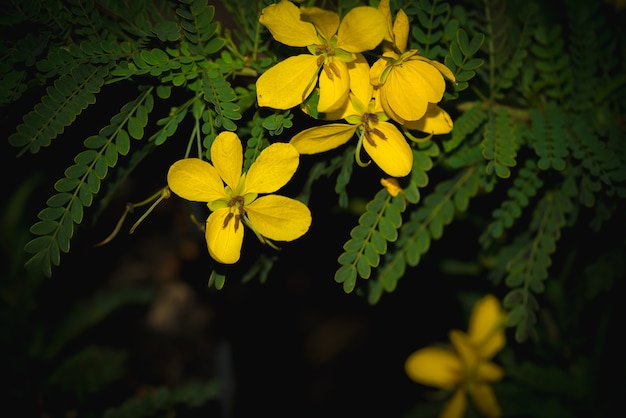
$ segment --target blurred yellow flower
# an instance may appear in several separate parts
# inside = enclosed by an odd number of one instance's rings
[[[439,418],[462,418],[467,407],[467,395],[469,395],[477,409],[484,416],[490,418],[500,418],[501,411],[492,388],[490,384],[502,379],[504,372],[501,367],[490,361],[505,345],[504,329],[506,321],[506,314],[501,308],[498,300],[492,295],[487,295],[477,302],[471,314],[468,333],[457,330],[451,330],[449,336],[454,350],[433,346],[420,349],[409,356],[405,364],[405,371],[410,378],[418,383],[454,392],[441,413]]]
[[[333,123],[309,128],[295,135],[290,141],[301,154],[314,154],[327,151],[338,147],[344,144],[358,132],[359,140],[355,155],[360,165],[367,165],[360,161],[359,155],[362,146],[377,165],[390,176],[401,177],[408,175],[412,168],[413,162],[413,154],[410,146],[403,135],[396,126],[389,122],[377,99],[375,90],[369,81],[369,66],[365,58],[360,57],[355,60],[354,67],[350,70],[351,88],[349,100],[345,108],[334,114],[327,114],[327,118],[332,120],[343,119],[348,123]]]
[[[259,20],[266,27],[277,41],[292,47],[307,47],[310,53],[289,57],[263,73],[256,82],[257,100],[259,105],[280,109],[289,109],[304,102],[319,83],[319,96],[318,111],[323,113],[335,111],[343,106],[348,98],[350,83],[348,68],[361,52],[374,49],[383,39],[386,29],[385,19],[381,12],[371,6],[361,6],[353,8],[341,20],[337,13],[316,7],[306,8],[299,8],[288,0],[282,0],[278,3],[265,7]]]
[[[215,139],[211,148],[211,156],[212,164],[197,158],[189,158],[177,161],[169,169],[167,177],[169,187],[178,196],[191,201],[206,202],[212,212],[206,221],[205,237],[210,255],[217,261],[224,264],[233,264],[239,260],[243,239],[243,223],[251,228],[262,242],[272,245],[268,240],[285,241],[295,240],[307,232],[312,221],[310,212],[307,206],[297,200],[274,194],[258,197],[259,194],[273,193],[286,184],[294,174],[299,164],[299,153],[292,145],[285,143],[274,143],[263,150],[251,165],[246,173],[242,173],[243,159],[243,150],[241,142],[237,135],[231,132],[222,132]]]
[[[402,9],[398,10],[394,23],[391,26],[391,16],[389,0],[382,0],[378,8],[385,17],[387,29],[383,49],[383,56],[376,61],[372,66],[370,74],[372,84],[379,88],[382,106],[388,116],[402,125],[406,122],[417,121],[426,115],[431,120],[428,129],[436,128],[426,133],[446,133],[451,130],[451,119],[444,110],[437,108],[435,112],[431,107],[428,116],[429,105],[441,102],[445,88],[444,76],[454,82],[454,75],[445,65],[418,55],[418,51],[414,49],[407,50],[409,27],[408,17]]]

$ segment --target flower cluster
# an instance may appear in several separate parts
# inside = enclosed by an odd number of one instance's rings
[[[366,6],[353,7],[342,19],[337,13],[316,7],[299,7],[287,0],[282,0],[263,9],[259,20],[277,41],[291,47],[305,48],[309,52],[289,57],[266,71],[256,80],[257,105],[284,110],[299,106],[304,111],[328,122],[299,132],[287,143],[273,143],[263,150],[246,173],[242,172],[242,144],[236,133],[224,132],[215,138],[210,151],[210,163],[199,158],[187,158],[173,163],[168,173],[168,187],[177,195],[188,200],[207,203],[211,213],[206,221],[205,232],[209,254],[218,262],[231,265],[239,260],[243,241],[244,226],[249,227],[263,243],[273,246],[272,240],[291,241],[303,235],[311,226],[311,214],[307,206],[296,200],[272,194],[287,183],[296,171],[300,154],[316,154],[339,147],[357,135],[356,160],[362,167],[370,163],[359,159],[362,148],[389,177],[403,177],[409,174],[413,165],[413,151],[400,129],[419,130],[431,135],[450,132],[453,126],[449,115],[436,104],[442,99],[446,84],[443,76],[454,81],[454,76],[446,66],[418,55],[418,50],[407,49],[409,27],[407,15],[401,9],[392,22],[389,0],[382,0],[377,8]],[[397,182],[387,179],[383,184],[396,196],[401,190]],[[363,53],[378,49],[380,58],[371,65]]]
[[[490,383],[500,381],[504,374],[503,369],[490,360],[504,347],[506,341],[504,331],[506,320],[506,314],[501,308],[499,301],[492,295],[487,295],[475,304],[470,317],[469,329],[467,333],[457,330],[450,330],[449,337],[454,350],[437,346],[431,346],[418,350],[409,356],[405,364],[406,373],[411,379],[418,383],[446,390],[454,391],[441,413],[440,418],[462,418],[467,407],[467,395],[469,395],[478,411],[484,416],[490,418],[500,418],[501,411]]]
[[[413,163],[413,153],[400,129],[419,130],[430,135],[449,133],[452,128],[452,119],[438,104],[442,100],[446,84],[443,76],[454,82],[454,75],[445,65],[418,55],[417,49],[407,49],[409,30],[408,18],[402,10],[392,19],[389,0],[382,0],[377,8],[366,6],[355,7],[341,19],[337,13],[317,8],[300,8],[287,0],[282,0],[263,9],[260,21],[278,42],[294,47],[306,47],[309,53],[287,58],[262,74],[256,84],[258,105],[279,109],[288,109],[299,105],[308,113],[314,101],[309,98],[317,96],[315,113],[327,121],[342,121],[313,127],[296,134],[290,141],[301,154],[316,154],[336,148],[344,144],[357,134],[356,160],[360,165],[364,165],[359,156],[362,148],[385,173],[394,177],[404,177],[410,173]],[[382,54],[371,66],[363,53],[380,47]]]

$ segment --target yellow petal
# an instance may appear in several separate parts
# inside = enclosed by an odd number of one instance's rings
[[[367,106],[372,98],[373,92],[373,87],[370,81],[370,67],[365,57],[361,54],[356,54],[356,59],[348,65],[348,69],[350,82],[350,89],[359,100],[367,107]]]
[[[455,391],[453,395],[446,403],[439,417],[440,418],[462,418],[465,414],[467,407],[467,398],[465,392],[463,388],[460,388]]]
[[[425,57],[419,55],[415,55],[411,58],[413,59],[422,60],[422,61],[430,63],[432,65],[438,70],[447,78],[451,81],[455,83],[455,78],[453,73],[452,72],[448,67],[441,63],[437,61],[431,60]]]
[[[385,16],[380,11],[373,7],[367,6],[360,6],[353,8],[345,15],[340,24],[337,34],[337,42],[336,47],[353,53],[367,51],[375,49],[383,39],[387,31]]]
[[[405,62],[400,66],[394,66],[382,87],[382,93],[392,109],[399,117],[405,120],[411,121],[420,119],[426,112],[428,103],[437,103],[442,99],[445,88],[445,82],[440,72],[436,70],[433,66],[423,61],[411,59]]]
[[[254,193],[272,193],[284,186],[291,178],[296,171],[299,164],[299,154],[296,148],[292,145],[288,143],[273,143],[263,150],[250,167],[247,173],[245,189],[241,194]]]
[[[413,154],[410,146],[407,142],[405,138],[393,124],[386,122],[379,122],[372,125],[385,135],[385,139],[381,138],[373,133],[374,146],[364,137],[363,144],[365,150],[378,166],[389,175],[395,177],[403,177],[409,174],[412,168],[413,162]]]
[[[344,60],[334,59],[329,63],[324,64],[324,69],[319,76],[319,93],[318,112],[325,113],[337,111],[345,105],[348,98],[350,87],[350,76],[348,70],[347,64]]]
[[[259,106],[265,106],[283,110],[289,109],[302,103],[308,97],[315,87],[318,72],[320,68],[317,63],[317,57],[310,54],[302,54],[287,58],[269,69],[260,76],[256,82],[257,99]]]
[[[417,130],[429,134],[437,135],[444,134],[451,132],[453,127],[453,123],[449,114],[438,106],[432,103],[429,103],[426,112],[422,118],[416,121],[405,121],[402,125],[408,129]]]
[[[399,181],[395,178],[382,178],[380,181],[381,185],[386,188],[389,194],[393,197],[394,197],[403,192],[403,190],[400,186]]]
[[[470,395],[475,406],[482,416],[489,418],[499,418],[501,415],[501,409],[498,403],[494,392],[491,386],[487,384],[476,384],[471,386]]]
[[[377,87],[381,84],[380,77],[384,69],[387,67],[388,61],[382,58],[375,61],[370,70],[370,82],[373,86]]]
[[[230,208],[224,208],[211,213],[206,222],[206,229],[205,236],[209,253],[213,259],[220,263],[227,264],[231,264],[235,263],[239,260],[244,234],[244,225],[240,222],[235,229],[236,224],[234,215],[229,221],[225,228],[224,223],[226,218],[230,213]]]
[[[234,132],[224,131],[217,136],[212,144],[210,153],[212,162],[219,175],[230,188],[235,191],[239,183],[241,176],[243,161],[243,150],[241,141]]]
[[[191,201],[206,202],[210,202],[227,197],[224,190],[224,184],[218,173],[214,167],[206,161],[195,158],[190,158],[177,161],[170,167],[167,176],[168,186],[174,193],[183,198]]]
[[[328,124],[307,129],[295,135],[289,142],[297,149],[300,154],[316,154],[334,149],[346,143],[354,134],[358,125],[342,124]]]
[[[383,40],[393,43],[393,28],[392,17],[390,7],[390,0],[381,0],[376,8],[384,15],[385,18],[387,30]]]
[[[491,358],[504,347],[506,341],[504,329],[506,318],[506,314],[501,308],[500,303],[494,295],[488,294],[478,301],[473,308],[470,318],[468,333],[470,338],[473,343],[480,351],[482,358]]]
[[[408,376],[417,383],[449,390],[453,388],[459,383],[462,376],[461,365],[457,356],[450,350],[438,347],[426,347],[411,354],[407,359],[405,363],[405,370]]]
[[[306,205],[297,200],[282,196],[276,195],[270,195],[257,198],[251,204],[246,206],[247,215],[253,227],[263,236],[275,241],[291,241],[298,238],[308,231],[312,220],[310,211]]]
[[[476,380],[484,382],[496,382],[501,380],[504,376],[504,370],[498,365],[490,361],[484,360],[479,363],[476,373]]]
[[[304,47],[315,44],[319,42],[315,28],[311,23],[301,20],[300,15],[300,9],[290,1],[282,0],[281,2],[265,7],[262,11],[259,22],[268,28],[275,40],[289,46],[298,47]]]
[[[318,32],[325,40],[329,41],[337,32],[338,26],[339,28],[340,19],[339,15],[335,12],[316,7],[301,8],[302,19],[310,22],[316,27]]]
[[[461,361],[467,373],[472,374],[476,371],[481,360],[478,352],[476,348],[472,343],[467,334],[459,330],[450,330],[449,335],[450,341],[458,354]]]
[[[396,16],[393,27],[394,41],[394,45],[401,54],[407,50],[409,30],[409,21],[408,17],[405,12],[401,9],[399,9]]]

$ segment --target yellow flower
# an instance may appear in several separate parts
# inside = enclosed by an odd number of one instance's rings
[[[314,154],[327,151],[338,147],[346,143],[358,130],[359,134],[359,140],[355,154],[360,165],[366,165],[360,162],[359,155],[362,146],[375,163],[390,176],[397,177],[406,176],[411,171],[413,163],[413,153],[405,138],[395,125],[387,121],[387,117],[376,98],[376,93],[369,81],[369,66],[365,58],[360,57],[355,60],[354,68],[350,70],[351,88],[349,101],[344,110],[336,114],[327,114],[327,119],[345,119],[346,123],[333,123],[309,128],[295,135],[290,141],[301,154]]]
[[[337,13],[319,8],[299,8],[288,0],[283,0],[278,3],[265,7],[259,20],[266,27],[277,41],[292,47],[307,47],[310,53],[289,57],[263,73],[256,82],[257,100],[259,105],[280,109],[289,109],[304,102],[319,83],[319,112],[333,112],[343,106],[348,97],[350,82],[348,71],[350,65],[361,52],[374,49],[383,39],[386,29],[384,17],[377,9],[369,6],[354,7],[341,20]]]
[[[205,235],[209,253],[217,262],[231,264],[239,261],[243,238],[243,223],[251,228],[263,243],[273,244],[267,240],[290,241],[297,239],[307,231],[311,223],[311,215],[307,206],[297,200],[274,194],[259,197],[258,195],[272,193],[284,186],[291,178],[299,165],[299,154],[292,145],[285,143],[274,143],[263,150],[251,165],[246,173],[242,173],[243,159],[243,150],[240,139],[233,132],[222,132],[215,139],[211,148],[211,156],[212,164],[198,158],[189,158],[177,161],[169,169],[167,178],[170,189],[179,196],[190,201],[206,202],[212,212],[206,222]]]
[[[395,178],[382,178],[380,181],[381,185],[386,188],[388,192],[392,197],[396,197],[399,194],[403,192],[403,190],[400,185],[397,179]]]
[[[505,345],[505,337],[504,330],[506,315],[501,309],[499,301],[492,295],[487,295],[477,302],[471,314],[468,334],[458,330],[452,330],[449,335],[454,351],[445,348],[432,346],[421,349],[410,355],[405,364],[405,370],[409,377],[416,382],[446,390],[455,390],[440,414],[440,418],[460,418],[465,414],[468,393],[478,411],[484,416],[491,418],[500,418],[501,411],[490,383],[496,382],[502,379],[504,372],[501,367],[490,361]]]
[[[445,88],[444,76],[454,82],[454,75],[445,65],[418,55],[416,49],[407,50],[409,27],[409,19],[401,8],[398,12],[391,28],[391,13],[389,7],[389,0],[382,0],[378,7],[386,18],[387,26],[385,42],[383,46],[384,54],[372,66],[370,74],[372,84],[380,89],[380,97],[383,108],[389,117],[403,125],[406,121],[417,121],[423,117],[429,108],[429,104],[435,104],[441,101]],[[439,116],[438,124],[445,126],[446,119],[452,121],[443,110],[439,109],[436,114],[431,113],[429,117]]]

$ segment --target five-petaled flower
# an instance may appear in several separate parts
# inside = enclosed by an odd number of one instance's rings
[[[346,143],[358,131],[359,141],[356,150],[356,160],[360,162],[359,153],[362,146],[375,163],[390,176],[401,177],[408,175],[412,168],[413,162],[413,153],[405,138],[395,125],[387,121],[388,117],[380,106],[375,90],[369,81],[369,66],[364,57],[356,59],[353,67],[350,71],[351,87],[349,101],[343,110],[334,114],[326,114],[327,118],[332,120],[343,119],[348,123],[332,123],[306,129],[295,135],[290,141],[301,154],[314,154],[330,150]]]
[[[343,106],[348,97],[350,82],[348,71],[351,64],[362,52],[376,48],[383,39],[386,29],[384,17],[380,11],[371,6],[361,6],[353,8],[341,19],[337,13],[316,7],[306,8],[299,8],[288,0],[282,1],[264,8],[259,21],[266,26],[276,41],[292,47],[306,47],[311,54],[301,54],[290,57],[270,68],[259,77],[256,83],[257,99],[259,105],[280,109],[289,109],[304,102],[319,83],[319,102],[317,108],[319,112],[332,112]]]
[[[385,41],[383,43],[383,56],[376,61],[372,66],[370,74],[372,84],[380,89],[380,96],[382,107],[390,118],[410,129],[416,129],[433,134],[442,134],[450,132],[452,128],[452,121],[448,114],[436,105],[442,99],[445,88],[444,76],[454,82],[454,75],[447,66],[419,55],[416,49],[407,49],[409,29],[409,19],[402,9],[398,10],[392,26],[389,0],[381,0],[378,7],[386,19]]]
[[[206,221],[205,234],[209,253],[218,262],[228,264],[236,263],[240,257],[245,225],[251,228],[262,242],[272,245],[269,240],[282,241],[292,241],[306,233],[311,223],[311,213],[306,205],[294,199],[274,194],[259,196],[259,194],[273,193],[285,185],[295,173],[299,164],[299,154],[293,146],[287,143],[274,143],[265,148],[251,165],[246,173],[242,173],[243,161],[243,150],[241,142],[237,135],[231,132],[222,132],[215,139],[211,148],[211,164],[198,158],[188,158],[177,161],[169,169],[167,178],[170,189],[179,196],[190,201],[206,202],[212,212]]]
[[[405,364],[405,371],[411,379],[419,383],[447,390],[454,390],[453,394],[446,404],[440,416],[442,418],[461,418],[467,409],[467,393],[470,396],[478,411],[483,415],[490,418],[497,418],[502,414],[490,383],[496,382],[502,379],[504,373],[501,367],[490,361],[505,345],[505,336],[504,331],[506,316],[497,299],[492,295],[487,295],[477,302],[471,314],[468,333],[457,330],[450,331],[449,337],[455,351],[436,346],[423,348],[410,355]]]

